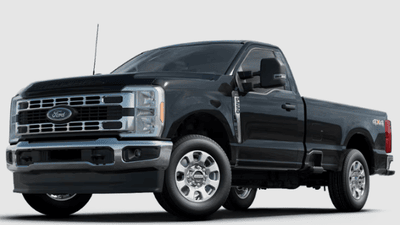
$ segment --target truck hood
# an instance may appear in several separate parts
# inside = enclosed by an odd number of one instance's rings
[[[178,80],[190,79],[213,80],[217,80],[221,75],[190,73],[181,73],[163,72],[161,73],[140,73],[122,74],[104,75],[88,76],[41,81],[33,83],[24,89],[20,94],[22,98],[47,97],[51,96],[66,95],[100,93],[109,93],[118,92],[128,85],[151,85],[158,79],[167,80],[171,79]]]

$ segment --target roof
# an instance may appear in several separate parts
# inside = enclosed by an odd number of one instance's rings
[[[195,45],[214,44],[257,44],[266,46],[271,47],[278,47],[267,43],[245,40],[218,40],[220,41],[214,40],[216,41],[206,41],[194,42],[184,43],[172,45],[161,47],[158,49],[174,47],[188,46]]]

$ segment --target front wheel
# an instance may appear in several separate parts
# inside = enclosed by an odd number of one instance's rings
[[[64,217],[74,213],[78,211],[85,206],[90,199],[92,194],[23,194],[24,198],[31,207],[37,211],[48,216],[57,217]]]
[[[174,145],[174,149],[172,153],[169,166],[165,172],[165,178],[162,193],[155,193],[155,197],[159,203],[165,210],[174,215],[194,219],[202,218],[211,214],[218,210],[225,201],[229,192],[231,181],[231,173],[229,161],[223,149],[215,142],[209,138],[199,135],[189,135],[182,138]]]
[[[332,202],[336,208],[340,211],[349,212],[360,211],[363,207],[367,200],[369,192],[369,186],[370,182],[368,165],[364,157],[360,151],[353,149],[348,152],[344,160],[342,171],[336,172],[331,172],[329,178],[329,192]]]
[[[241,210],[245,210],[249,208],[253,202],[255,198],[257,190],[256,188],[242,187],[232,187],[230,191],[229,195],[226,201],[222,206],[228,210],[237,211]]]

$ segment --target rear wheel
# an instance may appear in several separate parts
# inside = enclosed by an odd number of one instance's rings
[[[23,196],[29,205],[34,209],[39,212],[48,216],[57,217],[64,217],[74,213],[78,211],[85,206],[90,199],[92,194],[23,194]]]
[[[329,179],[329,192],[332,202],[336,208],[340,211],[349,212],[360,211],[366,203],[368,197],[369,191],[369,184],[370,182],[368,165],[364,157],[360,151],[353,149],[347,153],[343,165],[342,171],[336,172],[331,172]]]
[[[249,208],[253,202],[255,198],[257,190],[256,188],[240,187],[232,187],[230,191],[229,195],[226,201],[223,205],[223,207],[229,210],[236,211],[241,210],[245,210]]]
[[[229,192],[231,180],[231,174],[230,165],[227,156],[219,145],[209,138],[199,135],[189,135],[182,138],[174,145],[174,149],[172,153],[169,166],[165,172],[165,179],[162,193],[155,193],[155,197],[159,203],[165,210],[174,215],[194,219],[202,218],[211,214],[218,210],[225,201]]]

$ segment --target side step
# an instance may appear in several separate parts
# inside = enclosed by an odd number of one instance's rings
[[[307,154],[305,162],[305,167],[310,169],[312,172],[313,173],[320,174],[324,172],[326,172],[325,171],[322,166],[323,152],[318,150],[312,150],[311,152]]]
[[[317,174],[321,174],[322,173],[326,171],[322,168],[324,167],[319,167],[315,166],[313,167],[312,168],[312,172]]]

